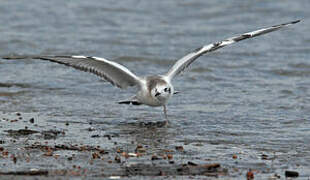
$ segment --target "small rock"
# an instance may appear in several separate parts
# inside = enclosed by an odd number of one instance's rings
[[[276,173],[274,174],[267,179],[272,180],[280,179],[282,177]]]
[[[166,155],[162,154],[164,155],[161,155],[163,159],[167,159]]]
[[[268,160],[268,155],[264,154],[262,154],[261,157],[262,160]]]
[[[154,154],[151,158],[152,162],[154,160],[159,160],[159,158],[155,155]]]
[[[237,159],[238,158],[237,155],[234,154],[232,157],[233,159]]]
[[[17,116],[21,116],[21,113],[16,113]]]
[[[173,155],[172,154],[168,154],[167,157],[169,160],[173,159]]]
[[[254,178],[254,174],[251,169],[247,172],[247,175],[246,173],[247,180],[253,180]]]
[[[108,140],[111,140],[111,135],[105,135],[103,136],[108,138]]]
[[[7,151],[3,151],[2,154],[2,156],[6,158],[7,157],[8,157],[9,152]]]
[[[128,156],[133,157],[138,157],[138,154],[134,153],[128,153]]]
[[[17,161],[17,160],[16,156],[13,154],[11,156],[12,160],[14,163],[15,165]]]
[[[101,136],[97,134],[96,135],[92,135],[91,138],[97,138]]]
[[[53,156],[53,152],[54,151],[50,150],[45,153],[44,152],[44,156]]]
[[[95,152],[95,153],[92,154],[92,158],[95,159],[100,159],[101,158],[99,154]]]
[[[95,128],[94,127],[90,127],[89,126],[88,131],[92,132],[90,131],[95,131]]]
[[[119,148],[117,148],[116,152],[119,153],[121,153],[123,151]]]
[[[107,154],[109,153],[104,150],[104,149],[100,149],[99,152],[101,154]]]
[[[295,171],[291,171],[287,170],[285,172],[285,176],[288,177],[298,177],[299,175],[299,173]]]
[[[146,151],[145,147],[144,149],[142,145],[137,145],[136,150],[134,151],[141,153],[147,152]]]
[[[60,154],[54,154],[54,158],[57,159],[60,157]]]
[[[188,165],[194,166],[198,166],[199,165],[190,161],[188,161]]]
[[[14,155],[13,160],[14,164],[16,164],[17,160],[17,159]]]
[[[115,161],[118,163],[121,163],[121,158],[120,157],[116,155],[115,157]]]
[[[175,146],[175,149],[178,151],[184,151],[184,150],[183,146]]]
[[[121,179],[121,176],[110,176],[109,179]]]
[[[31,123],[34,123],[34,118],[32,118],[28,121]]]

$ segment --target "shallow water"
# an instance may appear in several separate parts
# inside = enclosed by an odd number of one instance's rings
[[[302,177],[310,177],[310,110],[310,90],[309,33],[310,4],[307,0],[291,1],[287,0],[265,1],[260,0],[227,2],[217,1],[175,1],[155,2],[134,0],[126,1],[49,1],[32,0],[28,1],[0,1],[0,55],[22,54],[83,55],[104,57],[121,63],[139,75],[156,74],[165,73],[174,61],[197,47],[238,34],[264,27],[298,19],[304,19],[301,23],[273,33],[233,45],[199,58],[188,71],[174,80],[175,89],[182,92],[173,97],[168,104],[168,111],[171,127],[153,132],[141,131],[138,123],[162,121],[164,117],[161,108],[153,108],[145,106],[119,106],[116,102],[131,95],[135,90],[120,90],[92,75],[60,65],[36,60],[14,61],[0,60],[0,112],[19,112],[37,117],[39,122],[66,129],[65,122],[77,124],[65,137],[58,137],[60,142],[77,142],[87,144],[98,144],[108,148],[112,144],[105,144],[105,139],[97,138],[93,140],[90,133],[82,131],[92,126],[96,128],[95,132],[101,134],[120,134],[116,141],[125,144],[133,140],[146,145],[155,150],[182,144],[188,153],[180,158],[201,161],[208,160],[219,163],[228,168],[232,177],[243,176],[248,168],[257,169],[259,177],[267,177],[275,173],[283,175],[285,170],[290,169],[298,171]],[[15,125],[3,125],[2,130],[19,128]],[[262,153],[275,158],[271,160],[261,160]],[[161,139],[160,144],[154,143],[154,137]],[[242,169],[237,173],[230,169],[234,167]],[[237,160],[231,159],[234,154],[238,156]],[[0,135],[4,137],[7,133],[3,132]]]

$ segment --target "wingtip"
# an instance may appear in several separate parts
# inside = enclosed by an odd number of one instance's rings
[[[298,20],[294,21],[293,21],[289,24],[295,24],[301,22],[301,19]]]
[[[0,57],[0,58],[8,60],[13,60],[24,59],[33,58],[35,57],[24,55],[6,55],[8,56],[4,56]]]
[[[301,19],[293,21],[292,21],[278,25],[272,26],[273,27],[281,27],[288,26],[301,22]]]
[[[20,57],[14,56],[4,56],[0,58],[8,60],[16,59],[20,59]]]

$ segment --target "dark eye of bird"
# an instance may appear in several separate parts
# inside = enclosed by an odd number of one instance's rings
[[[165,88],[164,91],[167,92],[168,90],[168,88]]]

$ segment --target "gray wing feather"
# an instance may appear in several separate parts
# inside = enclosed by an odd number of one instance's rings
[[[103,58],[94,57],[76,56],[10,56],[6,57],[3,57],[3,59],[37,59],[46,60],[73,67],[73,68],[92,73],[97,75],[101,77],[105,80],[118,87],[123,89],[129,86],[139,85],[141,82],[140,78],[138,77],[122,65],[111,61],[109,61]]]
[[[204,54],[214,51],[218,49],[242,40],[255,37],[261,35],[274,31],[275,31],[283,27],[294,24],[300,22],[300,20],[296,20],[298,21],[294,21],[278,25],[273,26],[242,34],[238,36],[232,37],[225,40],[221,41],[211,44],[203,46],[197,49],[178,60],[171,68],[166,75],[170,80],[174,77],[179,74],[183,71],[193,62],[199,57]]]

